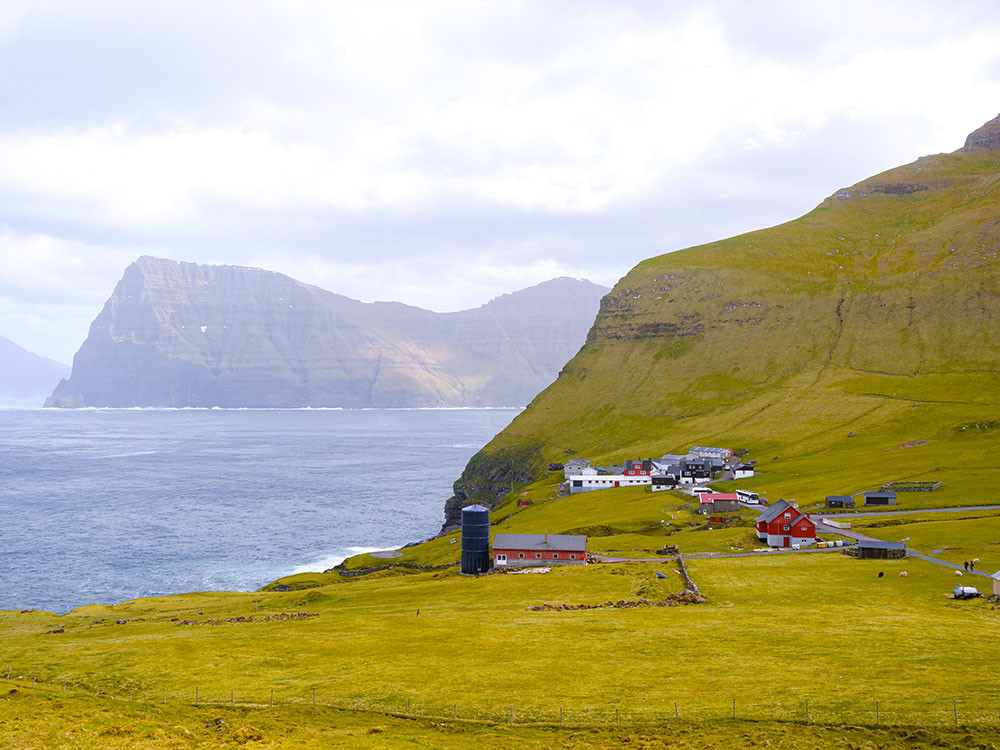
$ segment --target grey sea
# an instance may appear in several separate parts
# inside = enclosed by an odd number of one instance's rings
[[[116,603],[137,597],[205,590],[252,590],[288,573],[329,568],[353,553],[393,547],[434,536],[443,520],[443,504],[469,458],[517,415],[518,409],[396,410],[156,410],[0,411],[0,609],[38,608],[61,613],[87,603]]]

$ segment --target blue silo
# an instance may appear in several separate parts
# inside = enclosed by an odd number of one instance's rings
[[[489,516],[489,508],[475,504],[462,509],[462,532],[461,573],[466,574],[476,574],[488,571],[490,564],[489,529],[490,525]]]

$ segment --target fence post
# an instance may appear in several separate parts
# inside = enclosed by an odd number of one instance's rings
[[[234,689],[231,689],[231,705],[234,705]]]
[[[876,701],[875,722],[877,726],[879,723],[879,702],[877,699]]]
[[[809,706],[808,699],[806,699],[805,704],[805,717],[807,722],[809,722]]]
[[[735,719],[736,717],[736,700],[735,696],[733,696],[732,703],[732,718]]]
[[[130,696],[129,698],[130,702],[133,701],[133,690],[134,689],[130,688]]]
[[[316,705],[316,689],[314,686],[312,689],[312,701],[313,705]]]
[[[674,703],[675,713],[675,720],[679,720],[679,715],[677,702]]]
[[[274,691],[275,690],[271,689],[270,694],[270,707],[274,708],[273,707],[274,703]]]
[[[509,711],[509,716],[510,724],[512,727],[514,723],[513,710],[513,706],[514,705],[510,704]]]
[[[194,705],[197,706],[198,704],[198,697],[199,699],[198,692],[198,688],[196,685],[195,690],[195,696]]]
[[[165,692],[165,687],[162,692],[162,703],[164,704],[166,703]]]
[[[63,684],[63,692],[65,695],[66,691],[66,681],[64,677]]]
[[[559,718],[560,726],[563,726],[563,708],[560,704],[559,711]]]
[[[456,718],[457,714],[457,704],[454,704],[453,707],[453,722]]]
[[[619,710],[616,706],[616,727],[620,728],[620,719]]]
[[[957,705],[956,699],[953,698],[953,706],[954,722],[956,725],[958,724]]]
[[[407,715],[410,715],[411,711],[411,700],[408,696],[407,703]]]

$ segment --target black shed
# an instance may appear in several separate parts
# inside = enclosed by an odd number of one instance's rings
[[[825,506],[829,508],[846,508],[855,506],[855,502],[852,496],[836,495],[826,496]]]
[[[897,497],[895,492],[887,491],[866,491],[864,494],[864,506],[885,505],[896,505],[896,501]]]

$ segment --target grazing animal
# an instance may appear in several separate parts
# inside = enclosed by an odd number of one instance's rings
[[[961,576],[963,575],[962,571],[958,570],[956,570],[955,573],[956,576]]]
[[[903,571],[899,573],[900,578],[901,577],[907,577],[907,571]]]
[[[878,575],[879,578],[882,578],[884,576],[884,572],[880,571]]]

